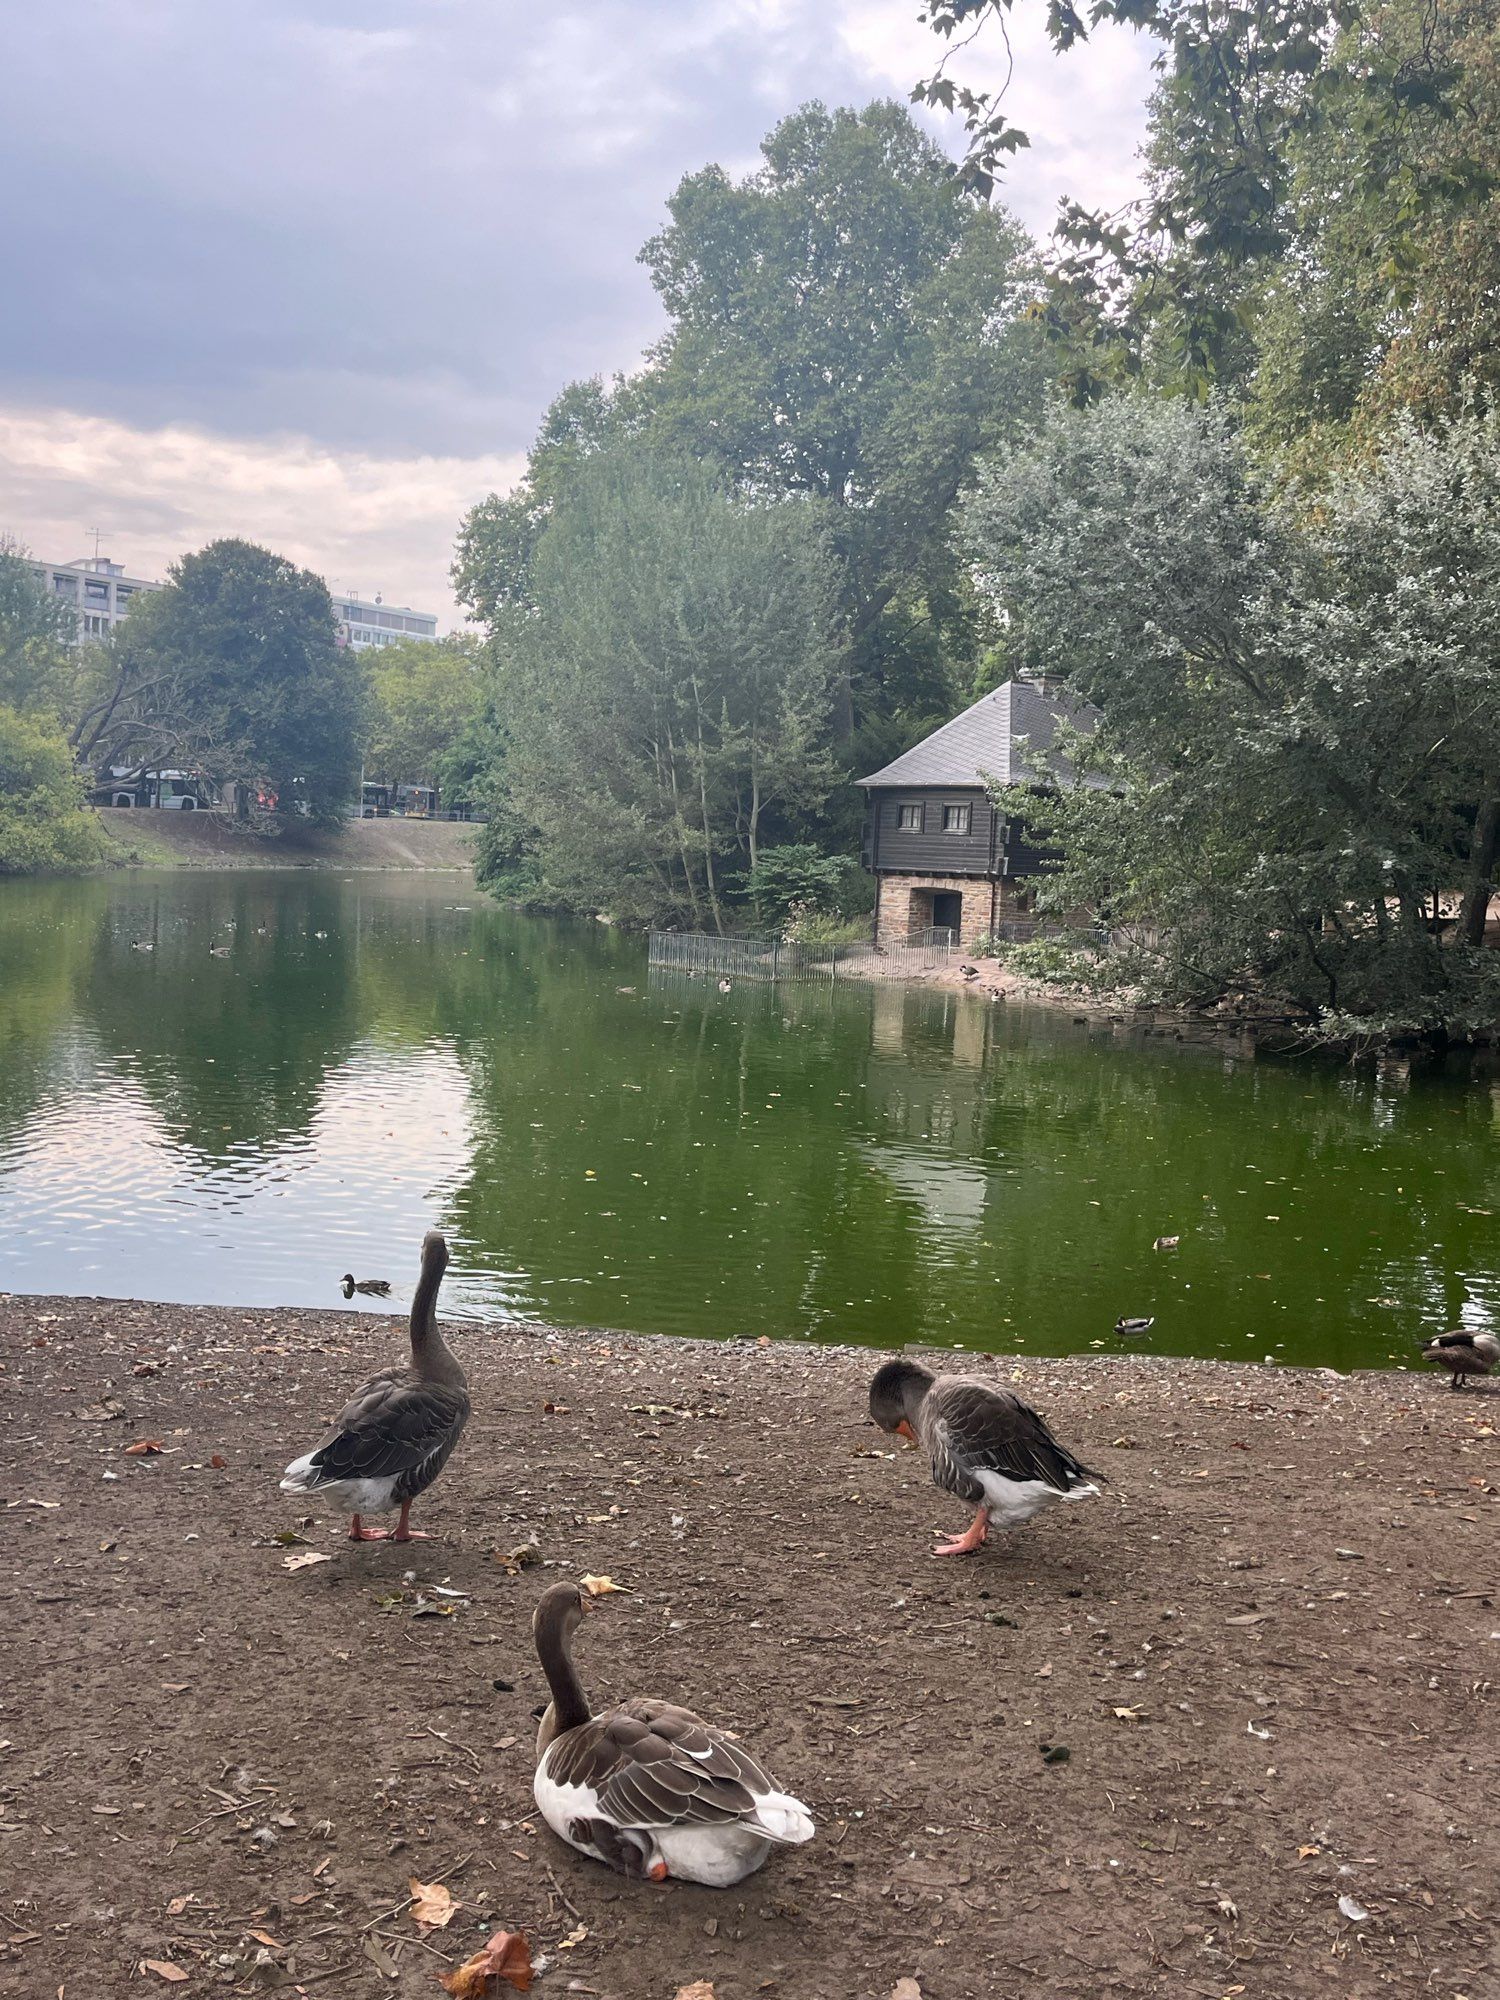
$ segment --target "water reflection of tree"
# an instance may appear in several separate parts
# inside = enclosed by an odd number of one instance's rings
[[[74,1029],[79,1019],[79,997],[92,961],[94,942],[107,910],[109,885],[101,880],[8,881],[0,894],[0,1133],[14,1130],[31,1118],[44,1094],[71,1071]]]

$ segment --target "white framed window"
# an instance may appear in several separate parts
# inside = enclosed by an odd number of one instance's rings
[[[945,805],[943,809],[943,831],[967,835],[971,829],[971,805],[965,804]]]
[[[903,803],[898,808],[898,826],[901,831],[921,832],[923,822],[923,809],[921,803]]]

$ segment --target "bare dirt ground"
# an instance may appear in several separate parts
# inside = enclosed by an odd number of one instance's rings
[[[1331,1376],[1129,1358],[993,1362],[1111,1482],[1104,1499],[1056,1512],[970,1561],[933,1561],[929,1541],[965,1518],[863,1415],[868,1353],[468,1326],[454,1332],[475,1388],[475,1416],[447,1472],[416,1509],[431,1544],[350,1546],[337,1518],[301,1519],[275,1481],[365,1371],[400,1354],[403,1328],[383,1318],[0,1298],[6,1531],[0,1718],[0,1993],[47,2000],[181,1993],[440,1996],[438,1975],[500,1927],[523,1929],[546,1964],[536,1992],[657,2000],[704,1980],[719,2000],[889,2000],[980,2000],[1075,1996],[1430,1996],[1490,2000],[1500,1991],[1500,1763],[1499,1396],[1412,1375]],[[531,1807],[533,1716],[546,1697],[529,1638],[530,1609],[546,1581],[592,1570],[627,1584],[581,1632],[579,1664],[594,1698],[666,1694],[735,1729],[815,1811],[819,1835],[734,1891],[630,1883],[559,1847]],[[462,1906],[449,1926],[423,1935],[404,1906],[410,1878],[444,1881]]]

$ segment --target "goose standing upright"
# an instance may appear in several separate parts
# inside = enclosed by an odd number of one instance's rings
[[[543,1818],[565,1843],[631,1877],[664,1881],[670,1876],[718,1888],[736,1883],[760,1867],[775,1844],[799,1844],[813,1837],[814,1824],[804,1803],[776,1789],[772,1780],[737,1742],[687,1710],[659,1700],[636,1698],[593,1716],[571,1658],[571,1641],[588,1603],[573,1583],[558,1583],[543,1594],[534,1613],[534,1638],[552,1697],[539,1725],[534,1795]]]
[[[429,1231],[423,1239],[420,1276],[410,1311],[411,1363],[382,1371],[365,1383],[343,1410],[322,1445],[290,1464],[279,1485],[285,1494],[326,1496],[352,1511],[351,1541],[386,1540],[387,1530],[364,1527],[361,1516],[401,1509],[392,1539],[398,1542],[429,1538],[409,1528],[411,1502],[436,1479],[464,1427],[471,1409],[464,1372],[444,1341],[436,1320],[436,1298],[449,1259],[446,1241],[438,1231]]]
[[[879,1368],[870,1386],[870,1413],[881,1430],[906,1436],[926,1449],[935,1485],[976,1506],[973,1521],[964,1535],[941,1542],[932,1553],[941,1556],[975,1553],[987,1541],[990,1526],[1019,1527],[1048,1505],[1098,1496],[1097,1478],[1059,1445],[1040,1416],[1007,1388],[977,1378],[935,1374],[920,1363],[894,1359]]]

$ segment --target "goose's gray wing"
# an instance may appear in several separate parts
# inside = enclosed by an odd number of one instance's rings
[[[1099,1476],[1088,1471],[1058,1443],[1041,1417],[1008,1389],[969,1377],[939,1377],[922,1404],[920,1428],[930,1456],[935,1484],[976,1505],[986,1494],[976,1474],[985,1470],[1016,1481],[1039,1481],[1061,1492]]]
[[[312,1468],[320,1484],[366,1478],[397,1477],[397,1497],[412,1497],[435,1477],[458,1438],[471,1409],[467,1393],[457,1386],[418,1380],[406,1369],[385,1371],[365,1384],[344,1408],[325,1442],[312,1454]]]
[[[758,1801],[777,1788],[748,1752],[687,1710],[661,1701],[636,1699],[596,1717],[556,1739],[547,1761],[547,1774],[555,1783],[587,1786],[595,1795],[600,1813],[619,1828],[651,1830],[675,1827],[723,1825],[755,1818]]]

